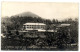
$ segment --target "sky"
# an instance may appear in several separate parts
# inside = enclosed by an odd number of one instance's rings
[[[75,19],[73,18],[79,17],[79,8],[78,4],[80,3],[76,3],[68,2],[69,3],[63,2],[64,3],[58,2],[40,2],[42,3],[38,2],[2,2],[2,8],[1,6],[2,10],[1,15],[2,17],[9,16],[9,17],[13,15],[14,15],[25,12],[31,12],[38,15],[43,18],[48,19],[52,19],[50,20],[54,19],[63,20],[64,19],[71,18]]]

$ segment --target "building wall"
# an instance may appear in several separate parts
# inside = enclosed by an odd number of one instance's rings
[[[25,25],[23,26],[24,30],[31,30],[42,29],[42,30],[45,29],[45,25]]]

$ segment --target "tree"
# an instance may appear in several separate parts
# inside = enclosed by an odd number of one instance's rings
[[[55,18],[54,20],[53,18],[52,23],[55,24],[56,22]]]
[[[64,49],[65,49],[67,44],[71,42],[71,39],[69,34],[68,33],[68,29],[65,27],[61,27],[61,30],[60,28],[58,32],[60,33],[58,33],[57,42],[57,46],[58,48],[63,50]]]

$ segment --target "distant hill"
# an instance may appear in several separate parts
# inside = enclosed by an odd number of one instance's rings
[[[14,16],[17,16],[22,17],[20,16],[25,17],[27,16],[28,18],[28,16],[33,17],[41,17],[31,12],[24,12],[16,15]]]
[[[31,12],[24,12],[13,16],[4,18],[4,16],[1,20],[3,21],[1,21],[2,27],[1,25],[2,29],[4,28],[4,29],[7,28],[7,30],[13,30],[17,29],[18,30],[22,28],[24,23],[30,22],[33,23],[39,22],[40,23],[44,23],[45,21],[46,20],[42,18],[35,14]],[[3,31],[5,30],[2,30],[2,32]],[[4,25],[5,27],[3,27]]]

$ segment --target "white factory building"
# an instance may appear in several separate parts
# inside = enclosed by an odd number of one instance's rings
[[[42,23],[27,23],[23,24],[23,29],[26,30],[39,30],[37,31],[41,30],[39,31],[45,31],[45,28],[46,24]]]
[[[26,23],[24,24],[23,25],[23,30],[28,31],[32,30],[36,30],[41,32],[45,32],[46,31],[46,24],[42,23]],[[57,29],[61,27],[67,27],[68,26],[69,28],[70,24],[60,24],[56,26],[56,28],[55,32],[57,32]],[[51,30],[47,30],[49,32],[54,32],[54,29],[49,29]]]

